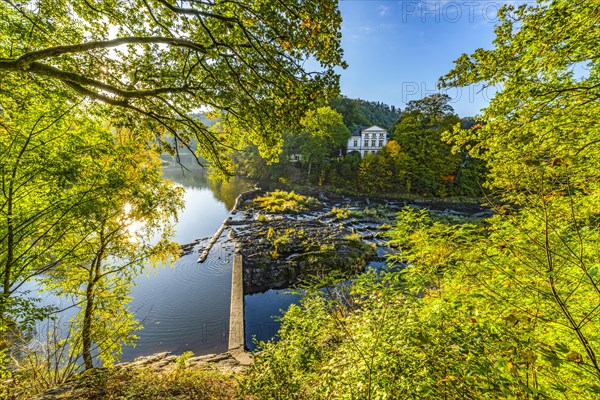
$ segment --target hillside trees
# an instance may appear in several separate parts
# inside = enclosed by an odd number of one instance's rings
[[[225,112],[225,123],[232,122],[245,127],[244,134],[267,155],[267,149],[280,147],[280,132],[296,124],[314,100],[336,94],[338,83],[333,67],[343,65],[339,31],[341,20],[336,2],[286,1],[272,3],[259,1],[243,2],[170,2],[162,0],[119,2],[33,0],[22,2],[1,2],[0,7],[0,67],[3,89],[13,94],[27,86],[57,84],[65,102],[83,99],[109,106],[114,117],[124,122],[138,120],[160,137],[169,132],[176,140],[174,146],[162,141],[163,146],[175,151],[181,146],[189,146],[192,137],[198,141],[200,156],[222,169],[221,159],[224,149],[237,146],[241,138],[215,134],[188,114],[202,106]],[[321,66],[320,71],[305,71],[302,62],[313,57]]]
[[[350,137],[350,132],[343,124],[342,116],[337,112],[329,107],[321,107],[314,110],[309,110],[301,120],[302,131],[298,140],[301,142],[299,148],[303,163],[308,163],[307,172],[307,177],[310,178],[313,165],[320,166],[326,157],[340,155],[347,142]],[[320,168],[316,175],[319,176]]]
[[[352,131],[356,130],[359,126],[370,125],[377,125],[389,129],[396,121],[401,113],[401,109],[379,102],[369,101],[358,99],[352,99],[344,96],[341,96],[330,99],[329,105],[343,116],[344,124]]]
[[[440,94],[434,94],[419,100],[410,101],[401,117],[397,121],[393,129],[393,136],[401,148],[413,161],[415,168],[409,172],[411,175],[412,189],[417,192],[427,193],[444,194],[448,192],[447,183],[453,180],[459,166],[459,157],[451,152],[451,147],[442,140],[442,134],[446,131],[453,128],[460,120],[449,103],[449,96]]]

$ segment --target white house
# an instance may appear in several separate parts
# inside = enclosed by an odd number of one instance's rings
[[[358,151],[361,156],[371,153],[376,153],[386,145],[388,141],[388,131],[385,129],[375,125],[368,127],[364,127],[362,126],[352,133],[352,137],[348,140],[347,149],[347,153],[354,151]]]

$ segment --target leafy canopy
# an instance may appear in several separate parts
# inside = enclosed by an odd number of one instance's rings
[[[410,171],[413,190],[423,193],[432,192],[442,196],[446,193],[444,179],[453,179],[459,167],[459,157],[451,152],[451,147],[442,140],[442,133],[451,128],[460,121],[449,103],[450,99],[448,95],[442,94],[433,94],[422,99],[410,101],[405,110],[394,126],[393,135],[400,147],[407,155],[412,164]]]
[[[225,112],[225,122],[231,120],[244,127],[253,142],[277,147],[281,132],[298,121],[313,100],[330,97],[337,92],[338,78],[332,67],[343,65],[340,38],[341,18],[335,1],[329,0],[317,2],[301,0],[269,1],[226,1],[194,2],[158,0],[113,1],[51,0],[31,0],[22,2],[1,2],[0,7],[0,66],[2,87],[10,93],[17,93],[24,87],[35,85],[43,88],[49,83],[60,83],[64,102],[82,99],[107,104],[122,121],[140,120],[160,137],[168,133],[175,138],[175,144],[162,143],[173,150],[189,145],[192,138],[199,142],[199,155],[221,167],[219,157],[225,148],[238,146],[238,138],[217,134],[189,115],[196,109],[208,108]],[[321,65],[318,71],[305,71],[304,62],[309,59],[315,60]]]

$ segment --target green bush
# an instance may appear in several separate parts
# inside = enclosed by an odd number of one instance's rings
[[[389,238],[400,250],[388,260],[391,264],[404,266],[379,272],[371,270],[355,279],[352,284],[308,292],[297,306],[292,306],[283,317],[278,342],[262,343],[253,365],[241,382],[242,393],[260,398],[305,399],[495,399],[548,399],[561,398],[598,399],[600,386],[590,360],[578,341],[577,333],[568,328],[542,278],[525,274],[536,259],[534,251],[541,241],[499,241],[498,235],[507,237],[509,232],[517,239],[514,226],[504,224],[502,215],[482,221],[461,222],[432,216],[426,211],[407,208],[401,212]],[[592,289],[584,296],[566,298],[564,304],[590,323],[579,327],[591,350],[599,345],[597,330],[598,317],[588,311],[598,305]],[[567,286],[572,275],[556,275],[551,279]],[[584,293],[580,283],[569,290]],[[591,249],[587,252],[597,255],[597,248]]]
[[[341,220],[350,218],[352,214],[352,212],[347,208],[339,208],[335,207],[333,208],[332,208],[331,212],[335,217],[337,220]]]
[[[264,196],[258,197],[254,199],[254,203],[258,205],[262,209],[268,212],[275,213],[299,213],[320,208],[321,204],[318,200],[312,197],[300,195],[292,191],[289,192],[277,190],[268,193]]]

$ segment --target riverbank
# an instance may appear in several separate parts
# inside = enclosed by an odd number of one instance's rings
[[[330,186],[319,186],[291,184],[283,184],[279,182],[261,180],[254,183],[265,191],[281,190],[292,191],[305,195],[315,197],[319,199],[325,197],[330,200],[339,202],[344,200],[357,201],[361,201],[367,204],[385,204],[390,202],[397,203],[401,203],[407,206],[413,206],[441,211],[447,210],[451,212],[468,216],[480,216],[479,213],[490,214],[490,209],[482,205],[486,203],[486,199],[481,197],[432,197],[420,196],[412,194],[392,193],[382,193],[364,194],[353,192],[349,192],[339,188]]]
[[[188,399],[192,398],[213,399],[240,399],[237,382],[234,376],[243,372],[246,368],[229,353],[214,354],[201,356],[193,356],[189,353],[181,356],[177,356],[164,352],[145,357],[141,357],[131,362],[118,364],[111,368],[97,368],[72,376],[66,383],[29,399],[34,400],[76,399],[81,400],[104,398],[149,398]]]

